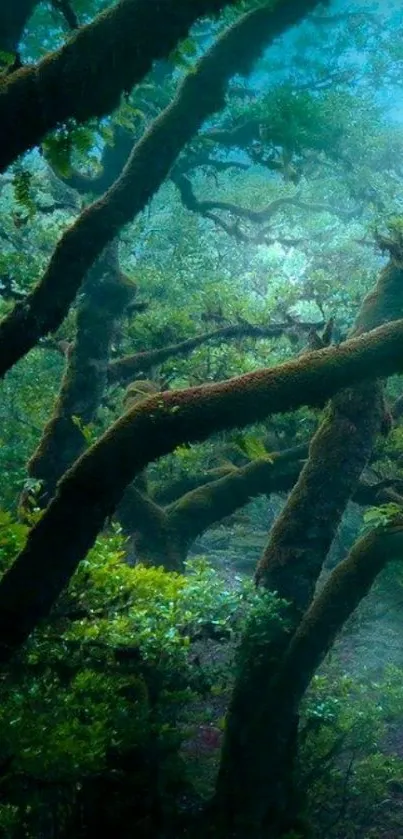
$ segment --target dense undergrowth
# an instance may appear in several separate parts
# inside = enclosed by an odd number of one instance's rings
[[[281,604],[274,595],[257,594],[251,582],[235,575],[231,584],[202,557],[189,562],[185,576],[142,566],[129,567],[124,562],[124,537],[116,527],[98,541],[55,606],[49,621],[38,629],[2,678],[0,690],[0,835],[8,839],[94,836],[101,826],[117,830],[121,836],[170,836],[179,814],[199,807],[212,791],[217,768],[229,694],[237,666],[236,643],[246,621],[258,621],[260,611],[269,609],[272,622],[281,620]],[[314,680],[303,707],[300,735],[299,783],[306,796],[306,816],[315,839],[379,839],[394,836],[403,796],[403,758],[399,718],[403,697],[402,671],[391,664],[376,681],[371,673],[355,678],[342,659],[355,631],[350,629]],[[26,528],[2,512],[0,522],[1,567],[4,572],[26,537]]]

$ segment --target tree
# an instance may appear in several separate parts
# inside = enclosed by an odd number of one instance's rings
[[[201,817],[201,835],[211,823],[218,835],[277,837],[301,829],[294,774],[300,703],[311,679],[338,632],[389,557],[401,556],[401,516],[397,515],[355,545],[319,595],[314,595],[316,582],[348,500],[372,495],[361,475],[368,467],[380,432],[387,436],[391,421],[380,381],[402,371],[401,226],[399,219],[399,139],[394,137],[394,160],[387,149],[391,133],[369,101],[382,73],[374,60],[382,42],[387,90],[396,80],[389,30],[378,41],[379,20],[361,13],[321,14],[294,34],[300,56],[313,55],[306,69],[284,71],[276,60],[276,39],[316,9],[317,2],[288,3],[229,10],[217,21],[201,24],[174,53],[173,49],[198,17],[220,11],[222,4],[197,4],[186,10],[168,1],[158,10],[140,0],[124,0],[98,15],[97,4],[88,6],[91,22],[77,28],[68,8],[55,4],[76,34],[32,66],[5,72],[0,92],[4,131],[3,167],[40,142],[43,148],[7,171],[0,185],[12,209],[0,230],[6,253],[0,333],[3,377],[19,360],[29,372],[31,348],[42,354],[63,353],[65,372],[56,406],[29,462],[28,496],[40,504],[27,540],[0,581],[0,654],[5,667],[41,622],[49,619],[77,567],[116,512],[133,535],[139,555],[153,563],[181,567],[193,538],[215,519],[229,514],[256,493],[292,489],[257,569],[258,584],[277,593],[279,613],[273,622],[272,595],[265,596],[244,631],[214,800]],[[291,417],[289,439],[263,457],[205,470],[202,484],[164,506],[147,490],[153,463],[186,444],[222,436],[212,444],[218,454],[231,440],[230,430],[266,423],[259,433],[277,434],[271,418],[305,405],[317,410],[299,439]],[[357,101],[347,55],[350,46],[368,35],[367,72]],[[230,81],[236,72],[246,76],[267,45],[273,48],[262,69],[265,89]],[[202,283],[195,253],[202,236],[204,266],[214,267],[214,281]],[[144,397],[130,406],[120,388],[139,376],[131,390]],[[32,254],[32,276],[22,270],[18,249]],[[344,288],[347,273],[358,279],[356,296]],[[67,76],[66,98],[53,94]],[[373,253],[361,256],[369,241],[379,249]],[[154,59],[164,59],[143,82]],[[44,107],[35,107],[39,83]],[[134,50],[132,26],[142,43]],[[91,73],[81,76],[90,56]],[[31,220],[42,232],[35,240]],[[207,121],[221,111],[214,126]]]

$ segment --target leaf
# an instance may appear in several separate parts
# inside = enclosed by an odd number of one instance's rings
[[[71,133],[64,129],[43,140],[43,149],[45,157],[54,170],[63,177],[68,177],[72,174],[71,157],[73,143]]]
[[[262,440],[254,435],[243,435],[241,434],[236,436],[235,441],[236,447],[252,461],[262,458],[268,458],[272,463],[273,460],[268,453]]]
[[[92,445],[95,439],[94,428],[93,424],[85,425],[80,417],[73,415],[71,418],[74,425],[79,429],[83,436],[88,446]]]
[[[15,60],[15,54],[8,52],[4,51],[0,51],[0,65],[1,65],[5,68],[7,68],[13,64]]]

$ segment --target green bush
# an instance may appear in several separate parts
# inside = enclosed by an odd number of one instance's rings
[[[142,566],[130,567],[124,563],[124,538],[117,527],[109,533],[99,538],[57,602],[48,621],[35,632],[3,678],[0,687],[0,783],[3,805],[0,815],[1,836],[11,837],[53,836],[58,823],[61,836],[79,836],[84,825],[76,823],[77,812],[86,812],[95,787],[110,790],[101,796],[104,822],[124,830],[135,806],[135,820],[145,805],[148,812],[170,806],[170,798],[186,785],[186,772],[179,758],[180,742],[185,735],[184,710],[197,697],[216,690],[219,681],[227,682],[229,676],[211,662],[206,670],[195,664],[192,648],[195,640],[212,637],[215,641],[238,635],[249,602],[255,597],[251,584],[228,590],[203,558],[188,564],[186,576]],[[0,514],[0,567],[4,572],[26,539],[27,527],[13,521],[9,514]]]
[[[313,680],[302,710],[301,741],[299,772],[302,786],[307,794],[308,816],[313,823],[315,839],[380,839],[388,829],[393,831],[400,816],[399,808],[395,806],[389,792],[394,784],[400,788],[403,777],[403,760],[397,756],[386,738],[400,723],[403,698],[403,672],[397,668],[388,666],[381,681],[358,681],[342,674],[336,660],[332,660]],[[389,807],[383,807],[386,800]]]

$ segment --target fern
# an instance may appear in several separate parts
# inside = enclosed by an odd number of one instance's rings
[[[36,213],[36,207],[32,197],[31,187],[32,183],[32,174],[27,170],[19,166],[15,168],[12,184],[13,191],[16,202],[27,211],[30,218]]]

